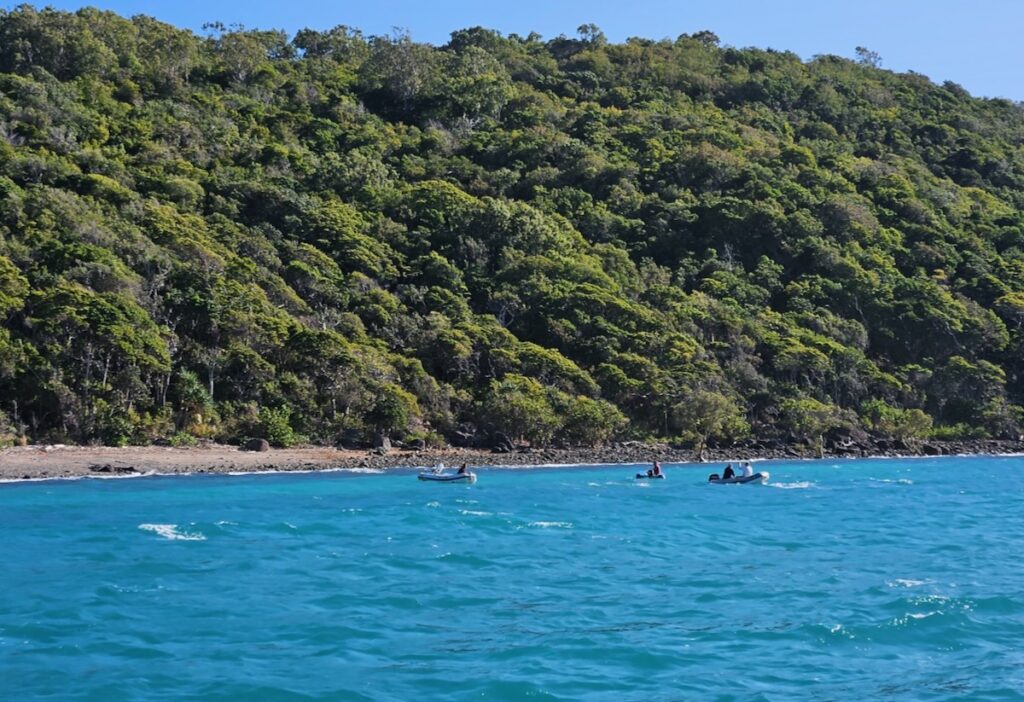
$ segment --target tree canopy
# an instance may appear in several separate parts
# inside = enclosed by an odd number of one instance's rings
[[[597,26],[583,25],[577,38],[506,35],[478,27],[455,31],[443,47],[417,43],[406,35],[366,36],[350,26],[287,33],[211,26],[204,37],[140,16],[128,19],[92,8],[69,13],[25,5],[0,12],[0,442],[16,434],[38,440],[117,443],[264,436],[281,445],[387,433],[394,438],[504,435],[540,443],[589,444],[619,437],[729,441],[747,435],[807,435],[856,426],[889,437],[1018,436],[1024,419],[1024,117],[1020,104],[974,98],[956,84],[882,70],[878,54],[858,47],[857,60],[722,46],[713,32],[611,44]]]

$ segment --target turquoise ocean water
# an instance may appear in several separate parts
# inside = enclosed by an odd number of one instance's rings
[[[773,474],[769,486],[710,486],[702,481],[711,467],[667,467],[667,481],[637,483],[629,466],[523,470],[482,469],[474,486],[419,483],[413,473],[204,476],[0,484],[0,699],[8,700],[1021,700],[1024,694],[1024,462],[1019,457],[759,463]]]

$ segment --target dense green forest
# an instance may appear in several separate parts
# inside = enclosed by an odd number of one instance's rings
[[[728,442],[752,436],[814,436],[832,430],[905,438],[1020,435],[1024,409],[1024,110],[1010,101],[975,99],[957,85],[881,70],[876,55],[860,49],[858,60],[723,46],[712,32],[614,44],[590,24],[575,38],[508,35],[478,28],[455,31],[444,47],[417,43],[406,36],[366,36],[351,27],[287,34],[215,25],[202,37],[142,16],[128,19],[89,8],[72,14],[23,6],[0,14],[0,441],[140,442],[263,437],[278,445],[375,437],[469,444],[501,436],[547,445],[587,445],[618,439]]]

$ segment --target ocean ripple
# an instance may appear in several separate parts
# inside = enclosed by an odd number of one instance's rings
[[[724,490],[705,486],[708,467],[665,466],[670,478],[654,486],[633,480],[635,466],[485,471],[473,486],[437,486],[416,481],[415,473],[172,477],[124,481],[75,481],[0,485],[0,550],[5,596],[0,603],[0,699],[378,700],[551,699],[619,700],[678,699],[795,700],[857,699],[1024,699],[1024,596],[1024,564],[1011,547],[1024,536],[1024,490],[999,478],[1024,465],[1020,458],[767,462],[774,483]]]

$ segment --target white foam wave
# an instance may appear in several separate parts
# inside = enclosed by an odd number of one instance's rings
[[[838,623],[831,626],[825,625],[821,626],[827,626],[829,633],[835,636],[850,639],[856,638],[854,634],[850,631],[841,623]]]
[[[808,481],[796,481],[798,482],[782,483],[769,483],[770,488],[771,487],[782,489],[807,489],[815,487],[816,483]]]
[[[179,532],[177,524],[153,524],[145,523],[138,526],[139,530],[149,531],[153,532],[160,536],[169,540],[198,541],[203,541],[207,539],[203,534],[184,532]]]
[[[941,616],[945,613],[940,610],[936,610],[922,613],[907,613],[903,616],[894,618],[889,622],[890,626],[899,627],[907,626],[911,620],[921,620],[936,616]]]
[[[109,474],[89,475],[83,476],[84,478],[98,480],[120,480],[147,477],[158,475],[156,471],[151,470],[149,471],[119,474]]]
[[[155,471],[140,472],[121,474],[101,474],[56,476],[21,478],[4,478],[0,479],[0,484],[11,484],[58,481],[101,480],[123,480],[163,475]]]
[[[887,586],[895,588],[896,587],[911,588],[920,586],[926,584],[927,581],[923,580],[898,578],[891,581],[887,582]]]
[[[425,507],[432,508],[439,508],[441,505],[441,503],[437,501],[433,501],[426,503]]]
[[[491,516],[490,512],[483,511],[469,510],[459,510],[460,514],[470,516]]]
[[[533,521],[535,522],[530,522],[528,526],[540,528],[553,528],[572,529],[574,525],[570,522],[550,521]]]
[[[284,469],[250,470],[239,470],[227,471],[223,473],[212,472],[208,474],[216,475],[219,474],[237,477],[242,476],[274,475],[285,474],[341,473],[368,474],[383,474],[387,471],[383,469],[364,467],[331,467],[321,468]],[[196,475],[196,473],[189,473],[186,475]]]

